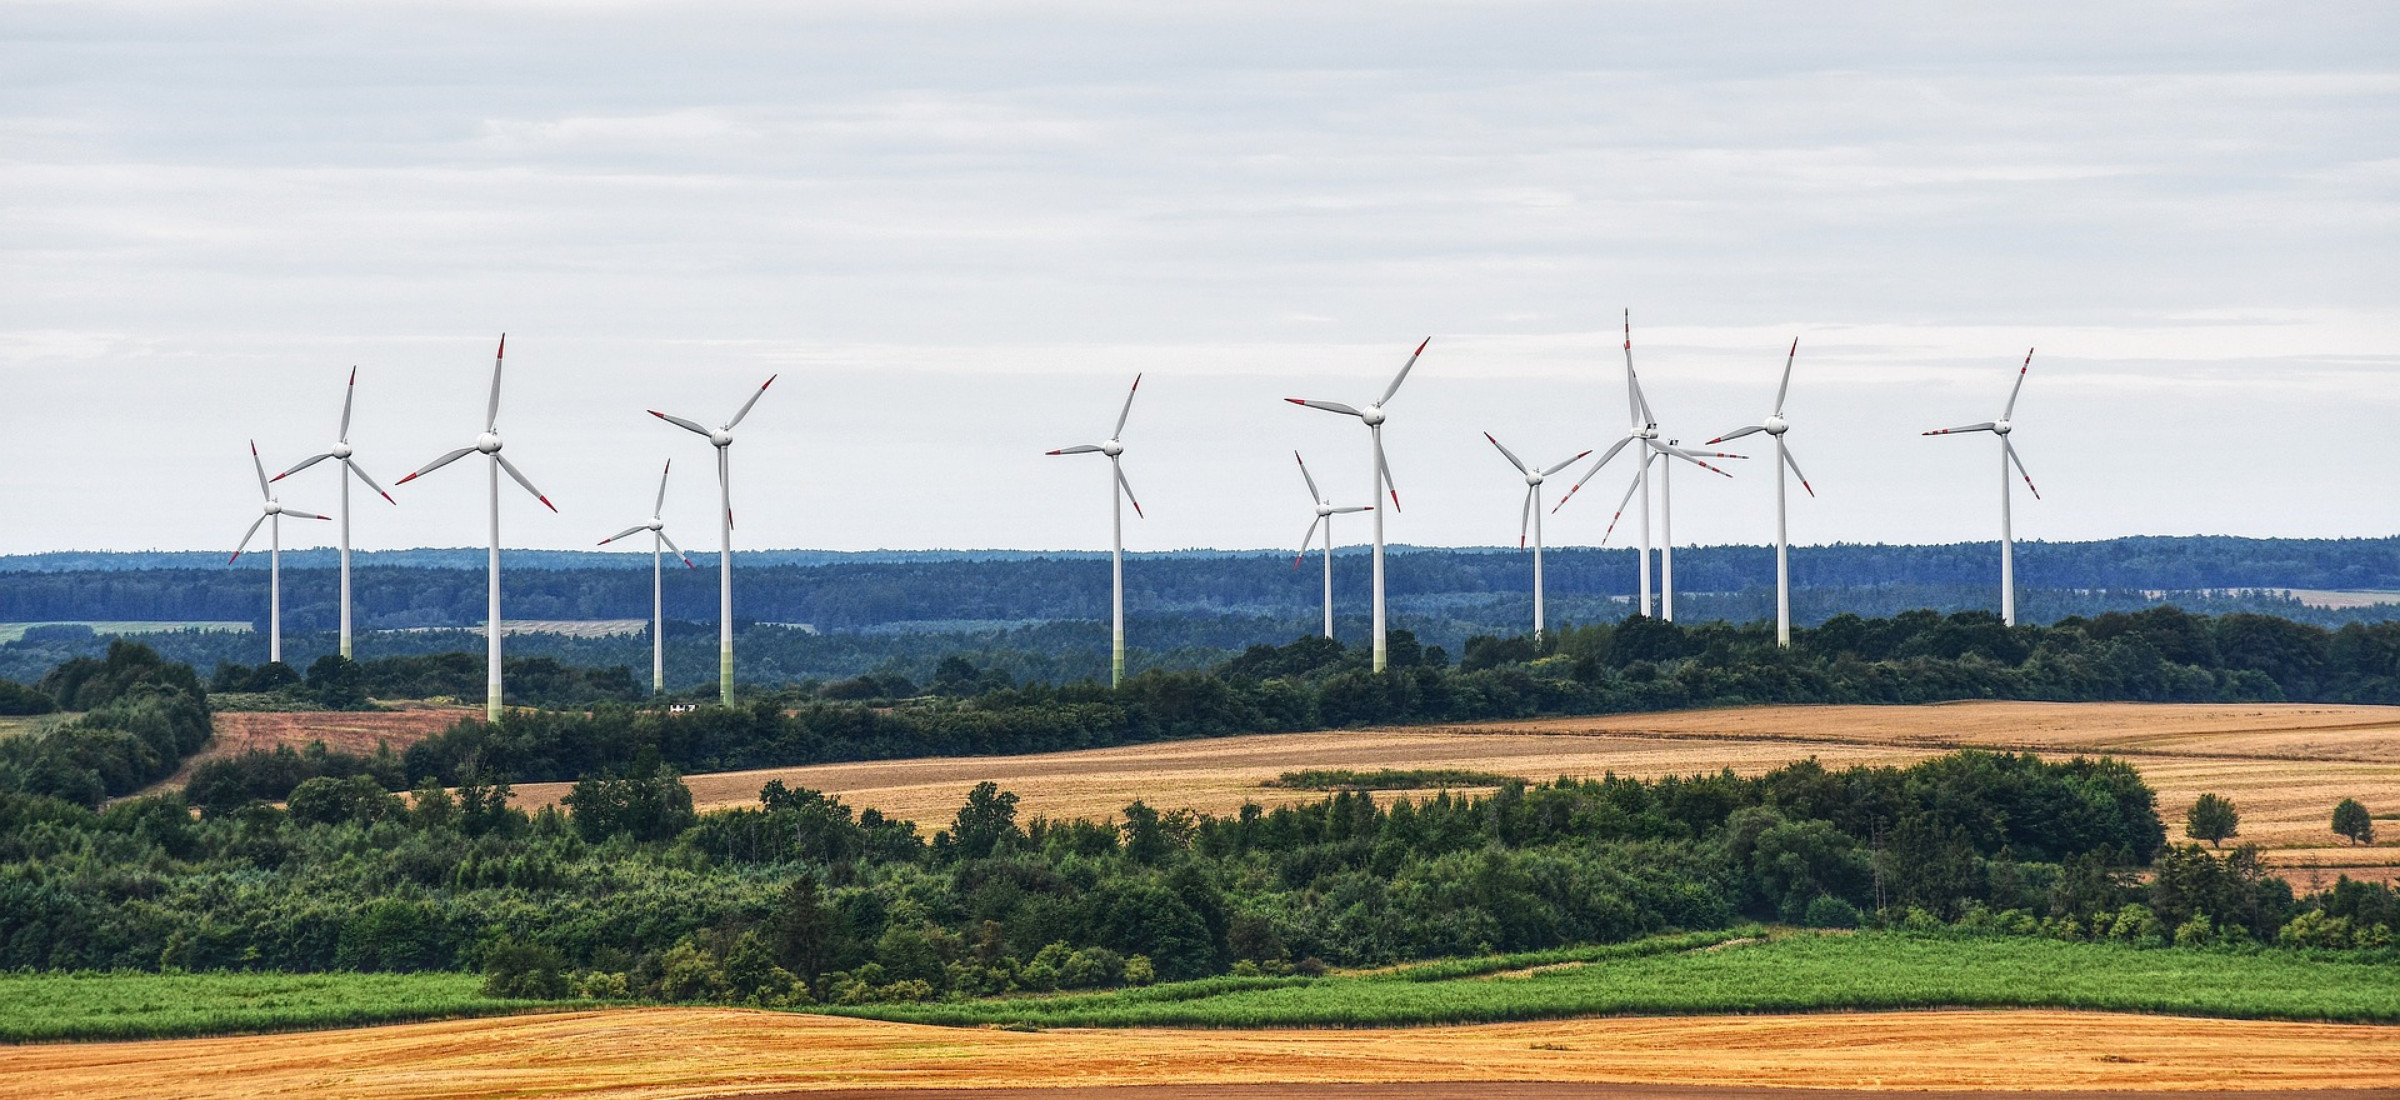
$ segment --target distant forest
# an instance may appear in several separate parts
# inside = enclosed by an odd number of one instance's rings
[[[966,653],[1019,677],[1059,682],[1104,673],[1108,590],[1105,554],[987,551],[881,552],[751,551],[738,553],[736,603],[745,681],[784,682],[889,671],[922,676],[942,655]],[[2400,607],[2318,610],[2260,589],[2400,590],[2400,539],[2290,540],[2143,537],[2080,543],[2023,543],[2018,550],[2020,614],[2031,624],[2170,603],[2198,613],[2262,612],[2327,626],[2400,617]],[[1317,628],[1320,574],[1275,551],[1132,554],[1126,569],[1135,667],[1198,669],[1259,642],[1281,642]],[[0,622],[233,621],[265,627],[265,555],[247,555],[237,564],[196,553],[60,553],[0,559]],[[1846,613],[1883,618],[1909,609],[1984,610],[1996,603],[1996,545],[1980,542],[1938,546],[1837,545],[1793,550],[1794,617],[1805,626]],[[475,648],[459,630],[480,626],[485,605],[481,551],[418,550],[360,554],[354,574],[359,627],[374,634],[360,655],[409,655]],[[1400,549],[1388,556],[1393,625],[1455,650],[1474,634],[1518,634],[1530,625],[1531,556],[1509,549]],[[518,620],[642,619],[649,614],[648,555],[516,550],[507,556],[506,615]],[[1756,622],[1774,614],[1770,547],[1685,547],[1676,554],[1679,619]],[[1555,548],[1546,555],[1551,623],[1616,622],[1631,613],[1637,555],[1627,549]],[[694,554],[695,569],[672,568],[665,589],[671,643],[669,682],[680,686],[714,679],[715,555]],[[287,553],[284,579],[287,662],[300,668],[334,646],[336,577],[330,551]],[[647,638],[512,638],[510,652],[594,666],[648,666]],[[69,656],[101,653],[106,642],[66,629],[0,647],[0,677],[30,678]],[[264,660],[263,636],[181,634],[148,639],[170,658],[203,667]],[[1353,641],[1365,635],[1369,573],[1363,548],[1336,551],[1337,630]]]

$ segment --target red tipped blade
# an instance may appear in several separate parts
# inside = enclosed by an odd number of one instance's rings
[[[546,496],[537,496],[538,500],[555,513],[558,511],[553,503],[548,500]]]
[[[1425,348],[1430,342],[1430,335],[1420,344],[1418,349],[1412,354],[1416,355],[1420,355]]]
[[[506,336],[504,332],[500,338],[498,349],[496,352],[496,360],[504,358],[505,350],[505,342]]]

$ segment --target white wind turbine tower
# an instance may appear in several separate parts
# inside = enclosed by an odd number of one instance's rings
[[[1306,555],[1309,543],[1322,523],[1324,531],[1323,554],[1323,594],[1324,637],[1332,639],[1334,634],[1333,589],[1331,559],[1333,547],[1332,516],[1372,510],[1372,506],[1335,506],[1318,489],[1299,454],[1295,451],[1295,459],[1302,473],[1313,504],[1316,517],[1304,537],[1294,563],[1295,570]]]
[[[2013,410],[2028,372],[2033,351],[2030,347],[2001,417],[1995,421],[1925,432],[1927,436],[1989,431],[1995,434],[2001,442],[2001,607],[2004,624],[2012,626],[2016,624],[2013,584],[2013,535],[2011,527],[2011,500],[2013,493],[2010,472],[2012,463],[2038,501],[2040,496],[2013,447],[2011,439]]]
[[[1554,514],[1619,453],[1629,445],[1636,445],[1640,457],[1631,486],[1616,515],[1621,518],[1625,505],[1638,491],[1641,498],[1641,547],[1638,570],[1639,582],[1639,613],[1647,617],[1653,613],[1652,549],[1650,530],[1650,496],[1647,490],[1650,464],[1662,456],[1686,461],[1729,477],[1725,472],[1701,460],[1697,455],[1661,441],[1658,422],[1641,387],[1631,358],[1629,309],[1625,315],[1625,371],[1629,417],[1629,430],[1581,475],[1552,510]],[[1671,563],[1671,547],[1665,557]],[[1671,518],[1668,533],[1671,541]]]
[[[673,550],[688,568],[694,568],[688,556],[664,534],[661,516],[671,460],[664,467],[652,517],[647,522],[635,525],[600,541],[601,546],[643,531],[653,533],[653,695],[663,693],[663,639],[662,550]]]
[[[1121,437],[1142,376],[1138,373],[1124,402],[1112,434],[1105,443],[1070,446],[1046,452],[1051,456],[1092,453],[1104,454],[1111,462],[1112,482],[1110,492],[1112,503],[1112,627],[1111,686],[1120,686],[1124,677],[1125,653],[1122,542],[1122,507],[1125,502],[1132,502],[1139,518],[1143,516],[1142,510],[1121,468],[1121,456],[1124,450]]]
[[[733,703],[734,683],[731,562],[731,537],[734,523],[730,500],[730,448],[734,441],[733,429],[745,418],[777,376],[771,376],[745,402],[731,419],[713,431],[689,420],[650,410],[653,416],[707,438],[717,451],[717,469],[720,486],[720,522],[721,544],[720,577],[720,703],[729,707]]]
[[[1776,502],[1777,512],[1776,535],[1777,612],[1778,644],[1787,648],[1790,643],[1786,485],[1783,468],[1787,468],[1813,499],[1813,489],[1790,453],[1784,438],[1791,424],[1782,415],[1798,345],[1796,337],[1787,353],[1787,361],[1772,412],[1760,423],[1735,429],[1709,441],[1709,445],[1761,432],[1767,433],[1774,439],[1777,455]]]
[[[447,453],[399,480],[402,485],[475,452],[490,458],[488,495],[490,530],[487,585],[487,721],[499,722],[503,703],[502,660],[502,621],[500,597],[500,502],[499,479],[502,470],[555,514],[557,508],[502,454],[503,442],[495,427],[500,400],[505,343],[504,333],[495,356],[495,366],[487,407],[486,426],[472,445]]]
[[[336,460],[342,468],[341,478],[339,536],[339,653],[345,660],[353,657],[353,644],[350,521],[350,478],[354,476],[389,502],[397,504],[353,459],[354,450],[347,440],[355,392],[356,366],[350,372],[335,445],[327,452],[311,456],[271,479],[278,482],[302,470],[328,459]]]
[[[1521,512],[1520,549],[1525,548],[1527,533],[1530,528],[1534,570],[1533,583],[1533,633],[1537,642],[1545,631],[1543,551],[1540,502],[1541,487],[1547,477],[1590,454],[1589,449],[1540,470],[1529,467],[1487,431],[1484,435],[1522,476],[1527,487]]]
[[[1380,500],[1388,489],[1395,512],[1400,510],[1396,487],[1390,485],[1391,479],[1381,440],[1381,431],[1386,419],[1384,406],[1394,397],[1430,340],[1428,336],[1410,356],[1378,400],[1362,410],[1341,403],[1287,397],[1289,403],[1358,417],[1370,429],[1373,473],[1373,492],[1370,499]],[[1372,669],[1380,673],[1387,667],[1387,655],[1383,512],[1378,506],[1373,513],[1372,588]]]
[[[1706,458],[1744,459],[1748,456],[1724,452],[1687,450],[1679,446],[1679,440],[1653,441],[1649,441],[1652,449],[1635,475],[1603,535],[1602,545],[1606,545],[1636,491],[1643,488],[1647,467],[1658,462],[1660,475],[1659,496],[1661,522],[1661,543],[1659,549],[1659,610],[1663,621],[1674,622],[1674,593],[1671,477],[1673,462],[1660,459],[1682,459],[1727,477],[1732,475],[1702,460]]]
[[[270,661],[280,663],[282,659],[280,631],[280,518],[285,516],[326,521],[329,517],[291,509],[281,505],[272,492],[254,441],[250,447],[262,497],[262,514],[251,526],[229,560],[229,564],[237,560],[262,525],[269,525],[271,552],[270,579]]]

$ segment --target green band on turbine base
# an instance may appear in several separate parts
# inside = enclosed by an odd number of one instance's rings
[[[732,651],[729,647],[722,650],[720,656],[721,660],[720,675],[721,703],[727,706],[732,706],[734,697],[734,671]]]

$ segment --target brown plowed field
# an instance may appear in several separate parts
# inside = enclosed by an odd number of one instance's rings
[[[195,767],[208,759],[286,745],[299,749],[320,740],[331,750],[362,754],[372,753],[380,741],[397,753],[443,730],[463,718],[481,716],[482,707],[406,703],[396,705],[399,709],[376,712],[219,712],[212,716],[213,734],[211,742],[153,789],[181,788]]]
[[[2038,1011],[1600,1019],[1440,1028],[1279,1031],[1070,1030],[1035,1033],[942,1028],[732,1009],[662,1007],[215,1039],[0,1048],[0,1097],[73,1096],[84,1100],[288,1096],[361,1098],[514,1096],[707,1097],[814,1091],[1198,1085],[1245,1086],[1209,1096],[1286,1096],[1290,1085],[1421,1082],[1602,1082],[1839,1090],[2296,1090],[2400,1087],[2400,1030],[2379,1027]]]
[[[1271,804],[1321,796],[1261,786],[1284,772],[1308,768],[1462,768],[1529,777],[1690,774],[1727,767],[1750,774],[1813,756],[1828,766],[1904,763],[1967,746],[2034,751],[2050,756],[2110,754],[2134,762],[2160,795],[2160,810],[2178,836],[2183,815],[2200,793],[2214,792],[2234,800],[2242,812],[2242,839],[2267,846],[2278,865],[2297,866],[2312,858],[2330,874],[2391,878],[2400,846],[2345,851],[2329,827],[2332,806],[2351,796],[2384,813],[2400,806],[2400,706],[2075,704],[1973,702],[1924,706],[1785,706],[1392,729],[1237,737],[1025,756],[928,758],[689,776],[696,802],[705,808],[751,804],[768,778],[840,794],[853,804],[932,826],[948,823],[970,786],[990,778],[1020,796],[1022,816],[1107,818],[1133,799],[1227,814],[1248,800]],[[527,784],[517,790],[528,806],[553,802],[568,790],[565,784]]]

